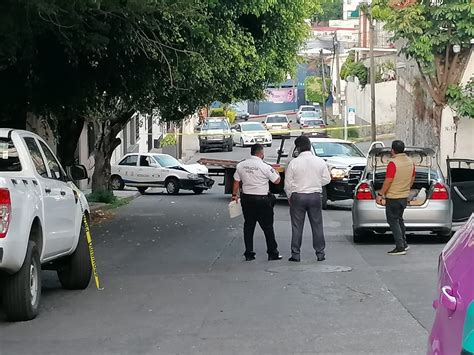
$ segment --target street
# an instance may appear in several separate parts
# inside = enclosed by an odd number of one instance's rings
[[[350,201],[334,203],[323,214],[327,245],[327,261],[317,264],[312,250],[308,224],[305,230],[301,263],[296,265],[289,262],[291,233],[289,212],[286,200],[280,199],[275,208],[275,227],[280,250],[284,260],[267,262],[263,232],[257,227],[255,238],[256,261],[243,262],[242,218],[229,219],[227,208],[229,198],[216,183],[213,189],[200,196],[184,192],[176,196],[168,196],[160,189],[153,190],[117,210],[115,218],[92,228],[96,255],[103,291],[96,291],[93,281],[85,292],[62,290],[54,272],[44,272],[43,297],[39,316],[32,321],[21,323],[7,323],[0,312],[0,355],[19,354],[425,354],[428,334],[434,315],[431,303],[435,299],[437,259],[443,246],[429,235],[411,235],[407,238],[411,248],[407,256],[391,257],[385,253],[394,246],[389,236],[379,236],[377,240],[358,245],[352,243]],[[235,148],[234,152],[197,155],[241,159],[249,153],[249,149]],[[270,150],[277,150],[277,141]]]

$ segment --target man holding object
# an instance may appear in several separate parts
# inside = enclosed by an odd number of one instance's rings
[[[233,187],[232,201],[238,200],[238,192],[241,183],[242,185],[241,203],[244,219],[244,233],[245,251],[244,255],[247,261],[255,260],[255,253],[253,249],[253,240],[256,223],[258,222],[264,233],[266,239],[268,260],[281,260],[282,258],[279,253],[273,226],[274,220],[274,196],[269,193],[269,181],[275,184],[280,183],[280,176],[272,167],[263,161],[264,157],[264,148],[261,144],[256,144],[251,147],[251,157],[239,163],[236,168]]]
[[[406,209],[411,188],[414,182],[416,173],[413,161],[404,153],[405,149],[405,144],[399,140],[394,140],[391,147],[392,161],[388,164],[384,182],[382,187],[377,194],[376,202],[382,206],[384,198],[386,202],[386,218],[394,237],[396,248],[388,252],[389,255],[405,255],[409,248],[407,244],[405,232],[406,232],[405,226],[403,218],[404,210]]]

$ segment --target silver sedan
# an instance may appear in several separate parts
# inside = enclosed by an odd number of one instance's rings
[[[428,148],[406,148],[406,152],[414,162],[416,167],[416,175],[415,180],[404,215],[404,219],[407,231],[428,231],[433,232],[445,239],[451,237],[453,209],[448,185],[436,161],[435,152]],[[374,232],[383,233],[391,230],[386,220],[384,204],[380,205],[376,201],[376,196],[382,185],[385,178],[386,168],[390,159],[390,148],[374,148],[369,153],[367,166],[358,185],[355,190],[355,195],[352,209],[353,229],[353,236],[354,242],[359,242],[374,236]]]

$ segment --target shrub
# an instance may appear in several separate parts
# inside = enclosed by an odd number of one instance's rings
[[[213,108],[215,109],[211,109],[209,117],[225,117],[224,109],[222,108]]]
[[[86,196],[88,202],[104,203],[108,204],[112,204],[116,202],[118,197],[114,196],[113,191],[108,190],[104,190],[98,192],[92,193]]]
[[[172,146],[177,144],[177,142],[176,138],[174,134],[166,134],[164,138],[161,141],[160,146],[163,147],[168,146]]]
[[[349,128],[348,131],[348,138],[359,138],[359,130],[356,128]]]

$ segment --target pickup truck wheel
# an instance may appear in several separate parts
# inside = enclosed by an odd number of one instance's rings
[[[204,189],[202,188],[195,188],[194,187],[193,192],[198,195],[203,193],[204,191]]]
[[[110,184],[113,190],[123,190],[125,185],[124,182],[121,177],[117,175],[113,175],[110,180]]]
[[[146,191],[148,188],[149,187],[139,187],[137,188],[140,194],[144,195]]]
[[[23,265],[17,273],[7,276],[4,281],[3,296],[4,310],[9,321],[26,321],[35,318],[38,313],[41,294],[41,264],[38,250],[35,242],[29,240],[27,251]]]
[[[328,207],[327,202],[327,189],[324,187],[323,186],[321,200],[323,210],[327,210]]]
[[[89,250],[84,228],[82,225],[76,250],[69,256],[64,259],[64,263],[60,265],[57,271],[58,277],[61,284],[64,289],[75,290],[79,290],[87,288],[91,279],[92,269],[90,258]]]
[[[173,195],[178,194],[179,190],[179,181],[175,178],[171,178],[166,181],[165,186],[167,193]]]

